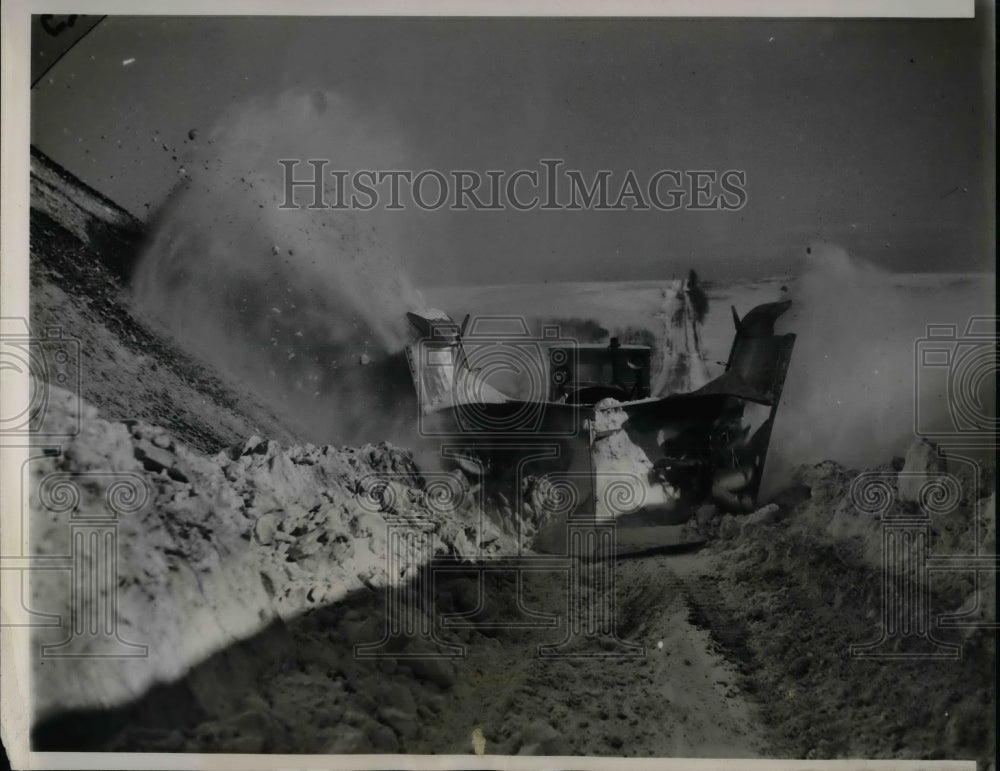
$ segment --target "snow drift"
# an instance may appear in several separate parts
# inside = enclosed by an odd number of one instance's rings
[[[129,644],[148,646],[148,655],[131,658],[36,658],[42,644],[56,645],[68,637],[70,621],[87,619],[105,598],[98,592],[83,592],[83,611],[74,614],[72,585],[66,570],[41,570],[32,572],[30,607],[37,612],[60,614],[62,625],[33,628],[33,711],[36,721],[69,709],[118,706],[138,696],[155,684],[180,679],[190,667],[275,623],[344,599],[353,590],[412,580],[410,573],[388,576],[386,566],[393,548],[387,535],[387,518],[433,522],[433,553],[471,559],[480,554],[514,550],[514,541],[481,516],[473,497],[453,498],[446,511],[434,504],[437,493],[420,475],[409,452],[384,443],[353,448],[306,445],[285,448],[259,437],[211,457],[194,452],[157,427],[138,422],[112,423],[99,418],[94,408],[53,387],[43,429],[61,434],[79,421],[82,431],[58,455],[40,458],[28,465],[31,553],[42,559],[70,554],[71,523],[108,517],[107,497],[122,478],[141,479],[148,492],[147,504],[117,518],[117,604],[110,606],[118,636]],[[391,486],[391,496],[372,493],[371,484],[378,480]],[[71,512],[65,506],[77,498]]]

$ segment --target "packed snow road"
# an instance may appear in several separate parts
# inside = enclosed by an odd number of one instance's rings
[[[286,632],[266,631],[243,646],[196,667],[179,687],[148,697],[122,715],[124,728],[104,744],[112,750],[282,752],[309,753],[382,752],[584,755],[753,757],[765,751],[753,708],[736,686],[738,674],[717,650],[708,633],[689,622],[689,582],[711,571],[710,562],[695,553],[621,559],[615,571],[619,637],[644,648],[641,655],[590,657],[542,657],[538,647],[565,637],[566,578],[542,571],[524,573],[523,606],[538,613],[558,613],[560,625],[543,629],[503,628],[501,622],[524,620],[515,600],[515,570],[490,572],[476,626],[445,630],[439,622],[443,613],[465,613],[480,604],[478,579],[471,573],[454,573],[437,582],[435,610],[439,637],[444,643],[465,646],[466,659],[405,659],[406,654],[366,660],[354,656],[354,645],[380,640],[386,599],[383,591],[359,591],[342,603],[311,611],[288,623]],[[229,692],[215,702],[214,715],[207,712],[204,690],[224,683]],[[231,677],[235,666],[249,661],[260,670],[254,677]],[[194,693],[198,709],[178,709]],[[163,715],[175,715],[172,724],[164,724]]]

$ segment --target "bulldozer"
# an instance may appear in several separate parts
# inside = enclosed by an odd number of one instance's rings
[[[761,304],[741,317],[733,306],[734,335],[723,373],[694,389],[654,394],[651,346],[622,343],[613,336],[608,343],[579,343],[561,337],[558,325],[531,331],[523,319],[512,317],[466,317],[459,325],[444,311],[428,309],[407,313],[414,336],[405,351],[417,397],[421,435],[438,440],[463,473],[488,481],[516,471],[522,478],[530,467],[532,478],[568,479],[572,488],[571,511],[651,527],[684,524],[699,507],[709,502],[727,512],[748,512],[756,509],[769,445],[796,335],[775,333],[775,322],[792,305],[790,300]],[[661,368],[677,364],[664,359]]]

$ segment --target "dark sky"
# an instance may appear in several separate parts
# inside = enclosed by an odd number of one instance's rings
[[[156,209],[177,181],[189,128],[209,129],[233,104],[295,88],[332,90],[348,98],[376,123],[402,139],[414,169],[537,169],[540,158],[558,157],[588,174],[597,168],[613,169],[618,180],[631,168],[643,179],[659,169],[746,170],[747,205],[737,212],[401,212],[411,252],[405,256],[419,283],[513,282],[535,280],[659,279],[697,267],[704,276],[721,279],[772,274],[787,270],[812,239],[829,240],[892,270],[964,270],[993,269],[993,108],[984,83],[984,56],[992,60],[992,20],[679,20],[260,18],[111,17],[100,24],[51,70],[33,90],[32,142],[57,161],[143,219]],[[179,149],[178,162],[161,144]]]

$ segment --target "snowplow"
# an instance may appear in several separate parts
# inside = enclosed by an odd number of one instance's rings
[[[796,335],[775,333],[775,322],[792,304],[787,300],[757,306],[741,317],[733,307],[734,336],[723,373],[693,389],[676,391],[650,384],[664,382],[663,371],[688,367],[679,351],[664,350],[658,377],[650,370],[654,352],[650,346],[622,344],[614,337],[607,343],[581,343],[561,338],[558,326],[533,331],[518,317],[468,317],[460,324],[439,309],[407,313],[414,337],[405,350],[416,392],[422,436],[440,439],[445,453],[468,475],[490,479],[517,471],[522,477],[530,459],[532,476],[571,479],[574,507],[582,507],[599,517],[639,517],[643,523],[673,525],[686,521],[699,506],[710,502],[727,511],[744,512],[755,510],[775,418]]]

